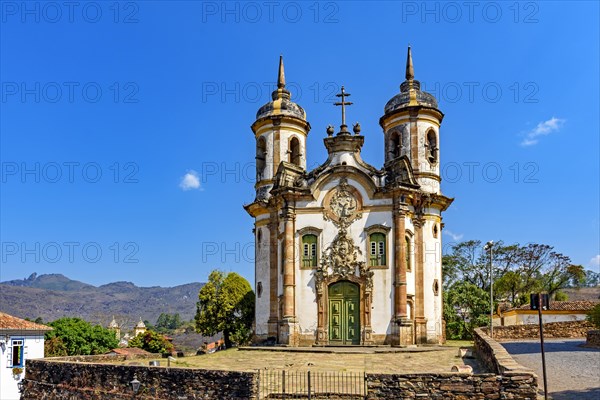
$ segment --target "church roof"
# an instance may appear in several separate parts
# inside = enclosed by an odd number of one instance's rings
[[[403,82],[400,87],[401,92],[388,101],[384,108],[385,115],[387,114],[400,109],[412,106],[423,106],[437,109],[438,105],[437,101],[433,95],[424,91],[421,91],[421,86],[419,81],[414,79],[414,69],[412,59],[411,47],[409,45],[408,49],[406,71],[406,81]]]
[[[136,328],[146,328],[146,326],[140,317],[140,321],[137,323]]]
[[[277,89],[272,92],[272,101],[262,106],[258,111],[256,117],[257,120],[267,117],[280,115],[283,116],[288,116],[306,120],[306,114],[303,108],[291,100],[291,94],[285,87],[285,79],[283,57],[280,56],[279,70],[278,74]]]

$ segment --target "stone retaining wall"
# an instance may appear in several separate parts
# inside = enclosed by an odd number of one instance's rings
[[[595,328],[587,321],[570,321],[566,322],[560,322],[544,323],[544,338],[582,338],[586,337],[587,331]],[[534,339],[539,338],[539,324],[532,324],[529,325],[494,326],[493,333],[494,339],[499,340],[522,339]],[[481,328],[488,335],[489,328]]]
[[[368,393],[367,400],[382,399],[413,399],[417,398],[461,400],[472,399],[482,400],[503,399],[535,400],[537,395],[537,377],[532,373],[498,375],[494,374],[458,374],[449,373],[445,374],[410,374],[402,375],[366,374]]]
[[[256,396],[256,374],[249,372],[233,372],[192,369],[112,365],[49,361],[45,360],[28,360],[24,382],[24,391],[20,400],[68,400],[72,399],[83,400],[113,400],[124,399],[149,400],[175,400],[184,396],[190,399],[250,399]],[[134,396],[130,383],[135,377],[142,383],[138,394]]]
[[[496,374],[517,373],[519,374],[523,372],[535,375],[532,370],[528,369],[517,363],[501,344],[490,338],[485,332],[483,328],[476,328],[474,331],[474,342],[477,356],[488,369]]]

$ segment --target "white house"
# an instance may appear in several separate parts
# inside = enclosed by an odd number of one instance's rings
[[[17,400],[21,397],[18,388],[18,384],[25,376],[26,361],[29,359],[44,358],[44,334],[53,328],[28,321],[0,312],[0,399],[5,400]]]
[[[579,321],[585,320],[588,313],[599,301],[551,301],[549,310],[543,310],[543,319],[545,323],[556,322]],[[531,310],[529,303],[516,308],[512,308],[505,310],[499,310],[500,314],[494,315],[494,325],[500,326],[538,324],[538,310]]]

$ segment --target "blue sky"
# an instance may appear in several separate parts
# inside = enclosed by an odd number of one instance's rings
[[[546,243],[572,258],[573,262],[598,271],[599,246],[599,8],[597,2],[479,2],[470,7],[463,2],[162,2],[156,1],[55,3],[2,1],[1,19],[1,227],[2,257],[0,280],[23,278],[32,273],[59,273],[97,285],[124,279],[145,286],[167,286],[205,279],[213,268],[237,271],[253,281],[253,222],[241,206],[253,200],[254,140],[250,128],[258,108],[270,99],[280,53],[284,55],[288,86],[295,100],[305,108],[312,130],[308,137],[308,166],[315,167],[327,158],[322,141],[327,124],[339,125],[339,110],[332,105],[332,95],[344,84],[354,103],[347,112],[349,122],[360,121],[366,141],[362,158],[380,169],[383,163],[383,134],[378,122],[386,102],[397,93],[403,80],[407,44],[412,44],[416,79],[437,98],[445,117],[441,131],[442,189],[456,200],[445,215],[444,243],[472,239]]]

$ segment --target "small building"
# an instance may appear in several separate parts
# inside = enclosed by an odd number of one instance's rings
[[[543,310],[543,321],[546,323],[554,322],[577,321],[585,320],[588,313],[599,301],[554,301],[550,303],[550,310]],[[499,307],[498,314],[494,316],[494,326],[500,326],[538,324],[538,311],[530,309],[530,304],[526,304],[519,307],[503,310]]]
[[[18,388],[18,384],[25,376],[26,361],[30,359],[44,358],[44,334],[53,328],[22,319],[0,312],[0,399],[5,400],[17,400],[21,397]]]

